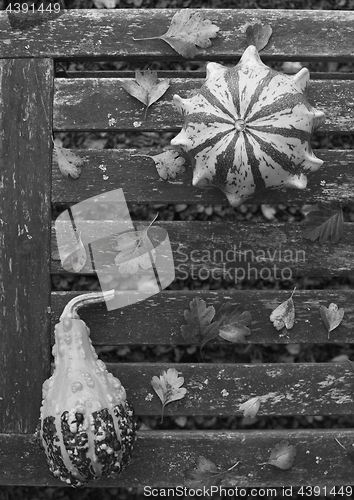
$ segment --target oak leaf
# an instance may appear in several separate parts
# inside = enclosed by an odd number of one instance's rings
[[[189,305],[189,309],[184,311],[184,315],[187,325],[182,325],[181,330],[183,337],[187,340],[191,340],[198,341],[202,336],[202,338],[211,330],[211,323],[215,314],[215,308],[212,306],[207,306],[205,301],[198,297],[192,299]]]
[[[296,455],[296,447],[293,445],[289,445],[288,441],[281,441],[281,442],[276,444],[276,445],[271,452],[269,460],[266,462],[257,465],[272,465],[283,470],[287,470],[291,468]]]
[[[294,289],[289,299],[288,299],[281,304],[275,309],[273,311],[270,316],[270,320],[273,324],[276,329],[280,330],[286,327],[286,329],[290,329],[293,327],[295,319],[295,310],[294,305],[292,297],[296,289],[295,287]]]
[[[328,308],[322,305],[320,307],[320,314],[323,321],[327,329],[328,333],[328,338],[331,331],[338,327],[343,319],[344,315],[344,309],[342,308],[339,309],[337,305],[333,303],[331,303]]]
[[[324,208],[320,208],[317,210],[311,210],[306,217],[305,222],[308,226],[301,233],[304,238],[313,241],[318,240],[320,244],[326,243],[329,239],[332,243],[337,243],[342,237],[344,229],[343,211],[341,208],[333,213],[334,212]]]
[[[141,102],[146,105],[144,120],[146,119],[148,108],[155,102],[162,97],[171,84],[169,79],[158,80],[156,71],[145,70],[141,73],[138,69],[135,73],[135,80],[127,80],[123,82],[122,86],[129,94]]]
[[[256,23],[256,24],[248,26],[246,30],[246,37],[248,45],[254,45],[257,49],[259,51],[266,47],[272,34],[272,29],[270,25],[263,25],[260,23]]]
[[[209,488],[212,486],[218,486],[220,483],[231,470],[237,466],[240,462],[235,463],[233,466],[226,470],[220,470],[211,460],[199,455],[197,465],[195,468],[186,469],[185,474],[185,486],[191,488],[198,489],[202,487]]]
[[[161,39],[166,42],[177,52],[184,57],[189,58],[193,58],[198,53],[196,46],[203,48],[209,47],[212,43],[210,39],[216,37],[220,27],[214,25],[209,19],[204,19],[202,13],[198,12],[191,13],[188,9],[182,9],[173,16],[170,26],[167,32],[161,36],[138,39],[133,40],[144,40]]]
[[[151,381],[151,385],[160,399],[162,404],[161,423],[163,419],[163,415],[164,407],[168,404],[174,401],[182,399],[185,395],[188,389],[181,387],[184,382],[184,377],[180,377],[178,372],[175,368],[170,368],[166,371],[163,371],[159,377],[155,376],[154,375]]]
[[[66,177],[71,176],[74,180],[80,177],[81,171],[81,167],[85,161],[83,159],[72,151],[63,147],[59,146],[54,142],[54,158],[56,158],[60,172]]]

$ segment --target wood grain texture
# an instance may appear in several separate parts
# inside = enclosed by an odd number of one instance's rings
[[[245,337],[245,344],[279,344],[294,343],[315,344],[328,342],[328,335],[319,313],[319,307],[324,304],[327,308],[332,301],[345,310],[343,321],[330,335],[330,343],[352,343],[354,327],[354,290],[296,290],[293,298],[296,314],[294,326],[290,331],[277,331],[269,319],[270,314],[277,306],[288,298],[291,292],[275,290],[231,290],[198,290],[164,291],[133,305],[108,312],[104,304],[79,309],[80,317],[90,326],[92,342],[96,345],[190,345],[196,344],[191,340],[184,338],[180,329],[181,325],[187,324],[184,318],[184,311],[189,308],[190,301],[196,297],[204,300],[208,306],[213,306],[217,312],[223,303],[239,304],[244,309],[252,313],[251,335]],[[54,342],[54,326],[58,321],[63,309],[69,300],[81,293],[79,292],[52,292],[52,342]]]
[[[192,186],[192,169],[187,167],[186,171],[178,176],[175,180],[165,181],[159,178],[153,159],[142,155],[145,153],[153,156],[159,154],[163,150],[115,149],[104,150],[72,150],[84,160],[81,176],[77,179],[65,178],[60,172],[55,158],[53,158],[52,189],[52,202],[74,203],[118,188],[122,188],[127,201],[139,203],[175,203],[228,204],[226,197],[219,189],[213,188],[202,190]],[[350,150],[315,150],[315,154],[325,162],[320,169],[309,174],[307,188],[303,190],[289,189],[268,190],[249,199],[248,203],[265,203],[276,204],[281,203],[299,205],[321,202],[339,202],[345,204],[354,202],[354,152]]]
[[[50,354],[49,335],[50,318],[49,314],[50,298],[49,262],[50,252],[50,200],[51,178],[51,122],[53,69],[51,60],[10,59],[0,61],[0,163],[1,167],[0,198],[0,328],[1,336],[0,363],[0,430],[8,432],[28,432],[33,430],[37,422],[33,412],[28,411],[29,407],[39,408],[41,397],[41,384],[48,374]]]
[[[162,35],[167,31],[175,10],[163,9],[136,10],[132,9],[120,9],[111,11],[67,10],[60,15],[54,15],[40,18],[34,16],[23,19],[24,28],[14,29],[6,12],[0,12],[0,57],[53,57],[61,59],[92,57],[104,59],[113,58],[120,60],[127,57],[131,59],[182,59],[179,55],[162,40],[136,41],[132,39]],[[354,15],[353,11],[279,10],[204,9],[204,16],[220,27],[220,33],[209,48],[199,51],[196,59],[209,60],[236,59],[246,47],[245,31],[248,25],[258,22],[272,25],[273,34],[269,44],[262,52],[265,57],[276,59],[295,60],[313,59],[317,60],[352,60],[354,49],[352,30]]]
[[[243,416],[238,406],[254,397],[259,397],[261,402],[258,415],[283,415],[290,416],[313,415],[352,415],[354,411],[353,387],[354,383],[354,372],[349,363],[290,363],[274,364],[270,363],[254,364],[209,364],[205,363],[197,364],[182,363],[172,365],[185,379],[184,386],[188,391],[183,399],[166,405],[163,415],[186,415],[195,416],[226,415]],[[171,363],[120,363],[107,365],[108,370],[120,379],[127,392],[129,399],[137,415],[159,415],[161,411],[161,403],[151,386],[151,379],[171,367]]]
[[[329,242],[321,244],[302,238],[301,233],[304,228],[304,223],[277,223],[214,221],[162,221],[153,223],[155,227],[166,231],[172,248],[175,270],[175,278],[183,280],[190,278],[204,281],[211,278],[217,280],[225,279],[236,285],[245,280],[260,278],[266,280],[272,278],[285,280],[297,276],[313,275],[318,276],[352,276],[354,271],[354,223],[344,223],[343,238],[335,244]],[[105,221],[106,226],[112,225],[111,236],[102,241],[100,252],[106,262],[100,268],[106,272],[109,268],[116,271],[114,260],[118,253],[116,249],[117,243],[115,234],[117,226],[115,222]],[[97,238],[97,221],[89,221],[85,226],[85,238],[93,243]],[[52,273],[63,272],[60,261],[52,259]],[[93,273],[89,258],[80,273]],[[58,254],[54,229],[53,230],[52,248],[54,257]],[[147,228],[148,224],[140,223]]]
[[[171,79],[171,85],[165,94],[149,108],[146,121],[144,118],[145,106],[126,92],[122,86],[125,79],[116,78],[72,79],[55,79],[54,108],[53,127],[55,131],[76,130],[105,130],[109,131],[122,130],[145,131],[178,131],[183,123],[183,119],[174,106],[172,98],[175,93],[184,98],[190,97],[193,90],[201,87],[202,83],[199,78]],[[317,80],[309,82],[308,99],[311,104],[325,113],[326,121],[319,130],[323,132],[346,132],[353,131],[354,115],[354,80]]]
[[[138,486],[169,487],[183,486],[185,470],[196,467],[198,456],[202,455],[211,460],[224,470],[241,460],[233,475],[228,476],[223,485],[233,487],[259,486],[266,487],[280,487],[291,484],[294,488],[305,485],[340,486],[352,484],[353,466],[346,453],[336,442],[335,437],[351,451],[354,438],[354,431],[345,429],[320,429],[290,430],[215,431],[139,431],[130,465],[120,476],[107,480],[100,480],[91,485],[97,487],[134,487]],[[11,485],[52,486],[63,486],[62,482],[51,475],[46,464],[45,457],[30,435],[10,435],[2,434],[0,438],[0,483]],[[295,446],[297,452],[292,469],[284,471],[268,465],[257,465],[268,460],[271,451],[277,443],[284,440]]]

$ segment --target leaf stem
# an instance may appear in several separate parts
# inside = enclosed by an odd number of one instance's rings
[[[337,438],[334,438],[337,443],[346,451],[347,451],[347,450],[343,444],[341,443],[340,442]]]

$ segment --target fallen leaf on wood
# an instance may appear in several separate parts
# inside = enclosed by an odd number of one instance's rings
[[[281,442],[276,444],[276,445],[271,452],[269,460],[266,462],[257,465],[272,465],[283,470],[287,470],[291,468],[296,455],[296,447],[293,445],[289,445],[288,441],[281,441]]]
[[[182,9],[173,16],[170,26],[167,32],[161,36],[137,39],[135,37],[134,40],[146,40],[161,39],[166,42],[177,52],[184,57],[189,58],[193,58],[198,53],[196,46],[203,48],[209,47],[212,43],[210,39],[216,37],[219,30],[219,28],[208,19],[204,19],[202,13],[198,12],[193,13],[188,9]]]
[[[185,395],[188,389],[180,387],[184,384],[184,377],[180,377],[178,371],[173,368],[169,368],[167,371],[163,371],[159,377],[153,376],[151,383],[152,386],[162,403],[161,423],[163,419],[163,415],[164,407],[168,404],[174,401],[182,399]]]
[[[159,81],[157,77],[157,72],[148,70],[141,72],[138,69],[135,73],[135,80],[126,80],[122,85],[127,92],[146,106],[144,120],[146,119],[147,111],[150,106],[160,98],[161,98],[170,86],[170,79],[164,79]]]
[[[251,331],[248,327],[252,321],[252,317],[250,311],[242,311],[242,307],[240,305],[234,306],[228,303],[222,305],[217,314],[214,321],[219,330],[219,336],[228,341],[234,343],[244,342],[246,336],[250,335]]]
[[[183,337],[187,340],[198,341],[200,337],[204,337],[210,330],[212,321],[215,314],[215,308],[212,306],[206,306],[206,302],[202,299],[198,297],[192,299],[189,305],[189,309],[184,311],[184,315],[187,325],[182,325],[181,330]]]
[[[329,239],[332,243],[337,243],[342,237],[344,229],[343,211],[341,208],[337,211],[333,212],[323,208],[323,209],[310,211],[306,217],[305,222],[308,226],[301,233],[304,238],[313,241],[318,240],[320,244],[326,243]]]
[[[226,470],[220,470],[213,462],[202,456],[199,455],[197,465],[195,468],[186,469],[185,474],[185,486],[191,488],[198,489],[202,487],[209,488],[212,486],[218,486],[220,483],[231,470],[237,466],[240,462],[235,463],[233,466]]]
[[[344,309],[342,308],[338,309],[338,305],[331,303],[328,308],[322,305],[320,307],[320,314],[323,321],[327,329],[328,333],[328,338],[331,331],[338,327],[343,319],[344,315]]]
[[[254,418],[256,415],[259,409],[260,405],[260,398],[258,397],[253,397],[244,403],[240,405],[239,410],[243,412],[243,416],[246,417]]]
[[[291,329],[293,327],[295,318],[295,310],[294,305],[292,297],[296,289],[295,287],[294,289],[289,299],[288,299],[281,304],[272,312],[270,316],[270,321],[275,325],[273,326],[278,330],[284,329],[284,325],[287,329]]]
[[[259,51],[266,47],[272,34],[272,29],[270,25],[263,25],[260,23],[256,23],[256,24],[248,26],[246,30],[246,35],[247,45],[254,45],[257,49]]]
[[[52,258],[56,260],[60,260],[63,268],[67,271],[71,272],[73,271],[78,273],[82,270],[85,265],[87,260],[87,256],[85,248],[81,238],[81,232],[78,236],[75,232],[77,239],[76,243],[68,244],[60,248],[60,254],[59,250],[52,253]]]
[[[118,268],[120,273],[125,274],[135,274],[138,272],[139,266],[145,270],[152,268],[152,262],[155,262],[156,256],[156,251],[148,236],[148,230],[156,219],[158,215],[157,214],[153,221],[146,228],[135,230],[120,234],[117,237],[117,244],[116,248],[120,253],[115,257],[114,261]]]
[[[70,150],[59,146],[54,142],[54,157],[56,158],[60,172],[66,177],[70,176],[74,179],[76,179],[80,176],[81,172],[81,167],[85,161],[81,157],[74,153]]]
[[[166,181],[170,180],[175,179],[177,175],[183,173],[185,170],[185,158],[182,157],[178,151],[169,150],[154,156],[150,155],[132,155],[135,156],[144,156],[152,158],[155,163],[156,169],[160,178]]]

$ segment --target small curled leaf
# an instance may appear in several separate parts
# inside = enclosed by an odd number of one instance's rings
[[[246,30],[246,37],[248,45],[254,45],[257,49],[259,51],[266,47],[272,34],[272,29],[270,25],[263,25],[260,23],[256,23],[256,24],[248,26]]]
[[[256,415],[259,409],[260,405],[260,398],[258,397],[253,397],[244,403],[240,405],[239,410],[243,412],[243,416],[246,417],[254,418]]]

